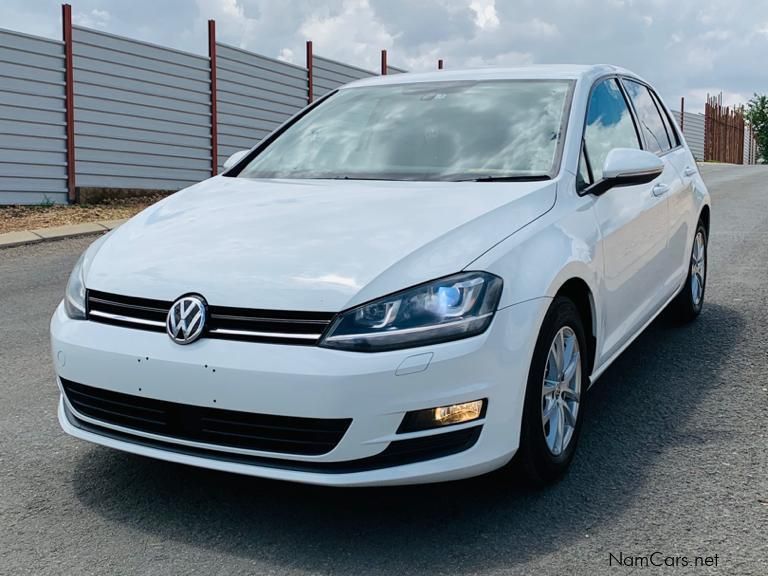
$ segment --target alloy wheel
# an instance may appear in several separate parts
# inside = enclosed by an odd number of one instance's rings
[[[698,308],[702,300],[706,275],[706,255],[704,234],[700,229],[696,235],[694,242],[691,258],[691,293],[693,305]]]
[[[566,450],[572,440],[577,421],[581,391],[582,377],[582,365],[578,340],[572,327],[564,326],[556,333],[548,354],[542,389],[542,424],[548,450],[556,457]]]

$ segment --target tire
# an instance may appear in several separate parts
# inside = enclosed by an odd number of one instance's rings
[[[555,298],[545,316],[534,350],[526,390],[519,449],[512,465],[513,473],[521,474],[524,483],[531,487],[541,487],[559,480],[568,469],[575,453],[583,417],[585,392],[588,384],[588,349],[581,317],[575,304],[568,298],[560,296]],[[572,380],[566,382],[567,376],[556,361],[556,342],[562,335],[566,345],[563,355],[567,369],[572,366],[573,373]],[[569,359],[567,352],[569,338],[577,344],[578,357]],[[563,425],[562,445],[557,449],[558,425]],[[559,381],[557,385],[553,386],[553,381]]]
[[[687,277],[682,290],[673,301],[670,307],[677,318],[683,322],[693,321],[702,311],[706,287],[706,281],[708,266],[707,256],[708,244],[708,238],[706,229],[701,221],[699,221],[691,250]]]

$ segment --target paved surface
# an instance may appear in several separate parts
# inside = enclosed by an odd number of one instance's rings
[[[110,230],[124,223],[127,219],[116,219],[85,223],[75,224],[30,230],[9,232],[0,234],[0,249],[8,247],[24,245],[45,241],[55,240],[93,234]]]
[[[706,311],[695,324],[681,327],[662,317],[606,373],[592,393],[579,452],[570,476],[552,489],[532,494],[513,488],[499,474],[453,484],[391,489],[328,489],[264,481],[159,462],[92,446],[63,436],[54,417],[57,397],[48,355],[47,321],[62,293],[69,270],[90,239],[71,240],[0,250],[0,574],[355,574],[534,574],[538,575],[677,574],[768,575],[768,228],[768,167],[706,167],[715,202]],[[656,550],[665,555],[718,555],[718,568],[658,568],[609,567],[609,556],[650,554]]]

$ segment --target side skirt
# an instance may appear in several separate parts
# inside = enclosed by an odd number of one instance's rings
[[[633,335],[607,360],[598,368],[592,374],[589,379],[589,390],[597,380],[620,355],[635,341],[656,318],[660,315],[685,287],[687,275],[682,284],[664,304],[651,316],[647,322],[643,324],[641,328]]]

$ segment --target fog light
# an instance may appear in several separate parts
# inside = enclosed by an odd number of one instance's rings
[[[460,423],[470,421],[479,418],[482,410],[483,404],[482,400],[435,408],[433,418],[437,424],[442,425]]]
[[[399,433],[412,432],[468,422],[485,417],[486,399],[415,411],[406,413],[397,431]]]

